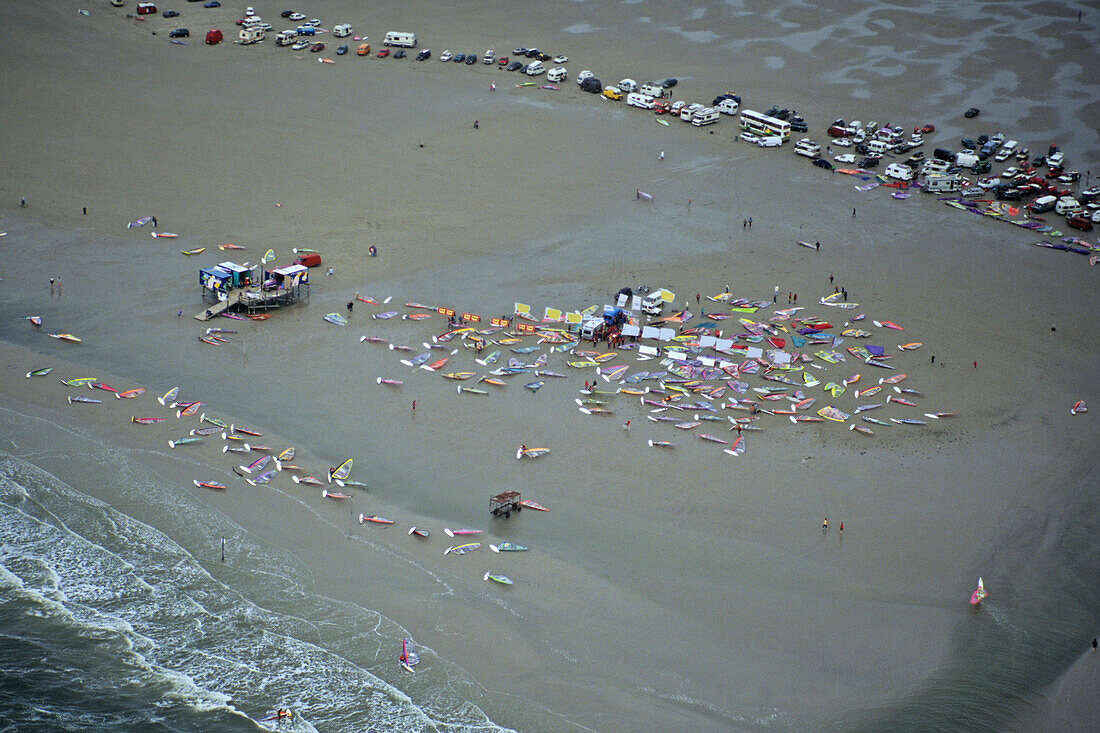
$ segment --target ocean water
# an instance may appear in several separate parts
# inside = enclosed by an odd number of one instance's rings
[[[235,551],[246,554],[257,597],[251,598],[212,577],[191,554],[167,536],[13,456],[0,454],[0,670],[0,729],[209,731],[254,730],[265,725],[255,722],[281,706],[296,711],[295,721],[279,724],[279,731],[502,731],[459,694],[468,680],[426,648],[418,646],[425,671],[406,687],[423,691],[423,699],[412,699],[371,672],[371,667],[394,665],[404,630],[374,612],[303,593],[296,580],[294,564],[235,537]],[[233,528],[189,505],[179,505],[180,519],[232,535]]]

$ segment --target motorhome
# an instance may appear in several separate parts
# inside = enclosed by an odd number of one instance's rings
[[[718,122],[720,118],[720,114],[718,110],[714,108],[705,108],[696,111],[691,120],[691,125],[698,127]]]
[[[650,96],[656,99],[671,98],[671,89],[665,87],[658,83],[652,82],[641,85],[639,91],[643,94]]]
[[[679,116],[682,121],[691,122],[694,116],[695,112],[704,108],[704,105],[698,103],[682,106]]]
[[[946,161],[935,159],[929,159],[924,162],[921,168],[921,173],[926,176],[931,175],[944,175],[949,171],[950,166]]]
[[[335,25],[333,28],[333,37],[346,37],[352,34],[352,26],[348,23]]]
[[[563,67],[559,66],[551,69],[548,71],[547,76],[548,81],[553,82],[559,82],[564,81],[567,77],[567,70]]]
[[[972,153],[965,153],[961,152],[955,156],[955,164],[962,168],[969,168],[973,169],[979,162],[981,162],[979,157]]]
[[[391,32],[386,33],[383,43],[386,46],[394,46],[410,48],[414,47],[418,44],[414,33],[406,32]]]
[[[264,41],[265,39],[265,32],[260,28],[254,27],[252,28],[244,28],[240,29],[238,37],[238,43],[244,45],[248,45]]]
[[[810,158],[816,158],[820,156],[821,148],[820,144],[808,138],[803,138],[796,143],[794,151],[798,155]]]
[[[956,192],[961,189],[961,179],[959,175],[930,174],[932,175],[926,175],[923,190],[928,193],[941,193]]]
[[[734,115],[738,113],[739,104],[736,100],[727,97],[723,99],[714,107],[721,113],[729,115]]]
[[[524,69],[524,73],[530,76],[536,76],[545,73],[546,70],[541,61],[537,60],[527,65]]]
[[[1055,205],[1055,212],[1060,215],[1067,216],[1076,213],[1084,209],[1076,199],[1071,196],[1065,196],[1058,199]]]
[[[296,31],[292,30],[285,30],[277,33],[275,41],[277,46],[285,46],[292,45],[295,41],[297,37]]]
[[[627,78],[620,81],[617,86],[625,93],[629,93],[637,91],[637,86],[636,82],[632,79]]]
[[[626,102],[628,105],[646,109],[653,109],[655,105],[653,97],[635,92],[627,95]]]

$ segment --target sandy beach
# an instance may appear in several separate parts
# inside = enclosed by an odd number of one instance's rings
[[[19,30],[0,51],[8,102],[0,173],[0,502],[3,629],[102,639],[67,664],[88,664],[86,703],[94,725],[119,729],[254,730],[254,721],[283,706],[296,710],[300,730],[1088,730],[1090,654],[1080,655],[1097,632],[1096,367],[1100,302],[1086,258],[1029,246],[1036,236],[958,211],[920,192],[903,201],[813,167],[788,148],[765,150],[738,142],[735,118],[701,130],[580,92],[573,79],[582,68],[609,82],[677,76],[676,99],[736,91],[750,108],[796,107],[822,142],[833,117],[936,124],[926,148],[997,129],[1040,152],[1055,140],[1083,173],[1099,160],[1096,12],[1027,2],[1011,6],[488,2],[476,7],[313,2],[305,12],[330,26],[345,19],[376,45],[388,29],[416,31],[429,62],[203,45],[207,26],[230,30],[244,6],[180,3],[181,18],[134,21],[104,0],[88,4],[88,17],[63,2],[0,4],[0,21]],[[399,364],[446,330],[444,318],[373,320],[409,301],[509,316],[517,302],[566,310],[604,304],[623,286],[669,287],[696,312],[695,293],[770,302],[750,319],[764,320],[797,292],[802,312],[839,323],[848,316],[817,301],[842,286],[889,348],[921,411],[957,413],[922,426],[874,426],[874,436],[770,415],[737,459],[688,433],[650,422],[633,396],[609,398],[610,417],[577,411],[590,370],[551,354],[549,367],[567,377],[524,390],[524,375],[485,395],[456,394],[455,383]],[[198,269],[228,259],[256,261],[270,247],[288,265],[295,247],[320,250],[308,300],[266,320],[201,323]],[[248,486],[219,435],[171,450],[166,442],[200,426],[155,402],[168,389],[204,402],[204,412],[261,433],[266,443],[324,481],[324,470],[354,457],[353,477],[367,485],[339,503],[289,479],[286,471],[264,486]],[[519,86],[506,70],[437,61],[442,50],[507,53],[522,44],[569,56],[570,79],[558,91]],[[49,729],[73,710],[38,716],[65,688],[21,689],[0,716]],[[863,373],[832,402],[817,386],[815,407],[858,405],[853,390],[894,372],[819,361],[821,383]],[[521,543],[527,553],[446,555],[445,527],[482,527],[484,543]],[[514,487],[551,510],[490,519],[488,497]],[[57,381],[92,375],[118,389],[147,388],[133,401]],[[377,307],[358,302],[345,329],[321,321],[359,294],[393,302]],[[395,663],[406,635],[424,651],[413,677]],[[37,630],[37,619],[78,618],[96,631]],[[208,325],[239,331],[214,348],[197,340]],[[457,342],[448,369],[485,371]],[[980,574],[991,596],[976,610],[966,602]],[[166,241],[126,222],[155,214]],[[553,451],[536,461],[516,461],[520,443]],[[190,46],[168,44],[166,32],[191,27]],[[394,519],[393,527],[359,524],[360,512]],[[279,31],[281,6],[255,6]],[[515,585],[485,582],[483,572],[506,572]],[[628,350],[612,362],[650,370]],[[103,404],[69,404],[67,395],[101,396]],[[193,486],[204,477],[227,485],[222,493]],[[166,416],[165,423],[137,426],[130,416]],[[9,690],[22,672],[4,656]],[[77,334],[80,345],[49,339],[47,332]],[[409,537],[411,525],[431,529],[427,540]]]

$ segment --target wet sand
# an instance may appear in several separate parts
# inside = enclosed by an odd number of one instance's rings
[[[1063,562],[1018,540],[1037,524],[1059,536],[1058,508],[1093,463],[1084,449],[1098,436],[1087,415],[1070,418],[1069,405],[1094,398],[1097,294],[1084,261],[1027,247],[1031,234],[958,213],[918,194],[903,203],[812,168],[789,153],[740,146],[729,118],[708,130],[657,126],[649,116],[581,93],[570,79],[559,92],[512,88],[513,75],[481,67],[344,58],[331,67],[276,47],[173,47],[161,36],[175,21],[128,22],[104,4],[89,18],[62,16],[48,32],[28,4],[4,5],[0,17],[28,28],[0,57],[24,71],[0,81],[13,109],[1,183],[5,258],[2,289],[5,437],[60,476],[166,531],[197,556],[211,557],[213,537],[196,537],[112,486],[78,481],[89,466],[49,459],[50,427],[31,434],[46,456],[28,448],[19,415],[40,415],[109,444],[150,446],[139,459],[187,492],[198,466],[226,472],[232,464],[208,445],[182,459],[158,449],[166,430],[118,431],[118,406],[100,416],[59,403],[61,386],[22,379],[23,372],[63,359],[157,393],[177,384],[235,421],[251,423],[303,449],[317,472],[351,454],[370,492],[341,507],[287,482],[260,498],[238,487],[200,499],[273,548],[299,558],[319,593],[377,610],[477,681],[467,694],[496,722],[519,729],[690,730],[768,726],[800,728],[890,720],[899,694],[920,709],[922,691],[963,656],[978,624],[964,601],[980,573],[1011,624],[1058,623],[1012,617],[1030,591],[1011,579]],[[357,342],[362,332],[416,345],[441,330],[440,323],[374,322],[360,305],[343,331],[319,320],[360,292],[490,314],[509,313],[514,302],[570,308],[602,303],[622,285],[668,286],[680,295],[721,291],[766,300],[776,284],[808,305],[830,291],[830,274],[869,315],[902,323],[922,349],[899,359],[927,404],[960,416],[919,430],[881,429],[870,440],[839,427],[771,425],[739,460],[685,438],[673,455],[655,454],[639,407],[602,421],[577,414],[572,400],[588,373],[576,371],[530,395],[517,383],[477,404],[434,375],[407,372],[387,349]],[[474,51],[528,43],[571,56],[570,73],[592,67],[606,82],[677,75],[685,98],[707,98],[730,84],[721,49],[785,58],[782,69],[736,67],[746,106],[796,105],[817,133],[835,115],[936,123],[945,139],[993,124],[1038,149],[1054,134],[1083,167],[1100,152],[1095,132],[1077,123],[1096,102],[1076,104],[1070,80],[1040,87],[1021,73],[1010,93],[1059,110],[1054,118],[1013,118],[997,89],[974,83],[960,101],[947,54],[921,43],[922,33],[945,35],[952,50],[976,44],[927,18],[888,19],[921,32],[886,34],[882,16],[859,21],[892,37],[909,64],[895,77],[870,50],[850,61],[852,23],[815,28],[797,7],[749,19],[742,37],[696,43],[711,20],[680,18],[681,38],[667,31],[679,6],[654,4],[647,21],[620,22],[624,7],[540,3],[539,17],[508,27],[504,6],[479,20],[410,5],[379,8],[366,32],[374,39],[416,17],[422,47]],[[318,248],[335,277],[315,271],[310,303],[242,328],[231,347],[215,351],[196,341],[198,300],[196,268],[222,260],[214,245],[242,243],[253,260],[270,245],[284,261],[294,245]],[[442,526],[487,526],[487,496],[514,486],[553,511],[490,524],[494,536],[532,546],[524,558],[443,558]],[[826,39],[811,58],[776,41],[747,41],[790,22]],[[349,517],[367,509],[399,524],[348,546]],[[86,340],[76,349],[53,341],[16,319],[33,312]],[[1070,649],[1054,649],[1022,694],[1035,694],[1074,660]],[[123,227],[145,213],[182,236],[167,243]],[[984,107],[979,128],[914,99]],[[487,562],[517,579],[507,596],[481,582]],[[1063,617],[1068,633],[1094,634],[1095,610]],[[555,449],[545,460],[515,462],[518,442]],[[419,544],[402,533],[411,523],[433,527],[431,543]],[[397,395],[374,384],[378,375],[407,379]],[[1084,55],[1080,33],[1066,33],[1064,55]],[[64,296],[49,296],[48,277],[63,276]],[[993,719],[1012,721],[1018,708],[1007,701]],[[795,246],[797,239],[821,240],[820,254]],[[206,245],[203,258],[183,258],[177,250]],[[846,532],[821,537],[822,516]],[[605,31],[568,32],[572,18]],[[337,18],[334,5],[317,4],[317,17]],[[639,429],[618,429],[627,415]]]

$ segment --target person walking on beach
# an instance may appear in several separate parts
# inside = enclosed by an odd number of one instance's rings
[[[840,535],[842,535],[843,534],[844,524],[845,523],[841,522],[840,521],[839,530]]]
[[[701,294],[699,293],[698,292],[696,296],[697,302],[697,304],[699,304],[701,300]]]
[[[51,295],[52,295],[54,291],[55,279],[54,277],[51,277],[50,280]]]
[[[847,294],[846,288],[842,288],[842,296],[845,301],[847,301],[848,297],[848,292]]]
[[[416,402],[414,399],[412,402],[412,411],[415,411],[416,409]]]
[[[817,251],[820,251],[820,241],[816,241],[815,243],[815,247]]]
[[[823,536],[827,533],[828,521],[826,516],[823,521],[822,528]]]
[[[477,120],[476,119],[472,127],[476,130],[480,129],[479,128],[479,121]]]
[[[977,361],[974,361],[973,364],[973,368],[976,369],[977,367]]]
[[[663,160],[665,155],[665,153],[662,149],[659,154],[658,156],[658,160]]]
[[[177,312],[177,317],[180,318],[182,317],[182,309],[179,309]]]
[[[856,216],[856,209],[857,208],[853,207],[852,217],[855,218]]]
[[[748,221],[748,227],[751,228],[753,221],[752,217],[750,216],[747,221]]]
[[[935,355],[933,354],[932,353],[931,358],[930,365],[934,365],[935,361]]]
[[[831,274],[830,273],[829,280],[830,284],[833,284],[834,280],[834,276]]]
[[[779,286],[777,284],[774,288],[773,297],[773,303],[777,303],[778,294],[779,290]]]
[[[20,208],[26,208],[26,201],[25,197],[22,197],[21,200]]]
[[[154,229],[158,227],[157,218],[154,216],[152,216],[151,219],[153,226]]]
[[[792,303],[796,305],[797,303],[797,293],[794,293]]]

